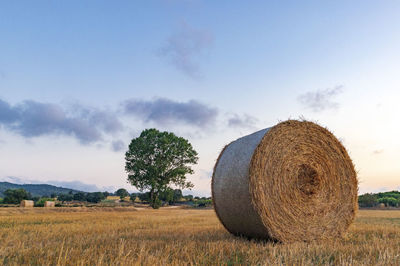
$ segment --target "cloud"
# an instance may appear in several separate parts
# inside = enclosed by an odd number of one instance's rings
[[[66,135],[75,137],[82,143],[86,144],[101,140],[104,134],[112,134],[122,130],[123,126],[113,113],[76,105],[71,108],[66,109],[56,104],[48,103],[42,103],[31,100],[28,100],[13,106],[6,102],[0,99],[0,125],[9,130],[27,138],[37,137],[47,135]]]
[[[76,111],[74,112],[76,116],[87,121],[93,125],[97,125],[100,129],[109,134],[112,134],[121,131],[124,127],[116,116],[114,112],[110,111],[103,111],[96,109],[90,108],[80,105],[75,105],[71,108]]]
[[[146,122],[154,122],[160,125],[172,125],[178,123],[194,126],[201,128],[207,126],[214,125],[218,113],[217,109],[208,106],[195,100],[191,100],[186,102],[179,102],[164,98],[158,98],[156,99],[147,101],[138,99],[132,99],[124,102],[124,110],[126,114],[134,115]]]
[[[80,181],[56,181],[52,180],[54,181],[47,181],[46,184],[54,185],[55,186],[59,186],[65,188],[73,189],[82,191],[87,192],[91,192],[104,191],[103,188],[99,188],[99,187],[93,184],[87,184]]]
[[[229,127],[238,128],[243,128],[254,129],[255,127],[256,122],[257,124],[258,119],[252,116],[245,114],[241,116],[237,115],[239,114],[233,114],[228,120],[228,125]]]
[[[4,177],[0,178],[0,182],[7,182],[17,184],[31,184],[31,181],[26,182],[26,181],[20,178],[11,176],[6,176],[8,177]]]
[[[383,153],[385,151],[382,149],[377,149],[379,150],[375,150],[371,153],[374,155],[378,155]]]
[[[11,107],[10,104],[0,99],[0,123],[11,123],[19,118],[19,116],[18,112]]]
[[[117,152],[122,151],[125,147],[125,145],[123,141],[121,140],[116,140],[118,141],[114,141],[111,143],[111,147],[113,151]]]
[[[340,106],[339,105],[338,103],[333,101],[332,98],[343,92],[343,86],[337,86],[333,88],[329,88],[322,90],[313,91],[302,94],[298,97],[298,101],[307,108],[311,109],[314,112],[320,112],[329,109],[336,109]]]
[[[166,43],[159,51],[159,55],[165,58],[174,66],[185,74],[191,77],[201,77],[200,68],[197,61],[204,52],[210,48],[214,40],[213,35],[208,31],[194,28],[185,23],[183,23],[180,30],[172,35],[167,39]]]

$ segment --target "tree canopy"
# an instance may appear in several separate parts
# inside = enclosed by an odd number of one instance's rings
[[[189,142],[185,139],[169,132],[161,132],[156,129],[147,129],[141,132],[139,137],[132,139],[128,150],[125,155],[126,162],[125,169],[128,174],[128,181],[140,191],[149,190],[150,194],[150,203],[153,208],[157,208],[159,204],[159,193],[174,185],[182,189],[187,188],[192,188],[193,184],[186,180],[186,175],[194,173],[191,165],[196,164],[198,160],[197,153]]]
[[[19,204],[22,200],[31,199],[31,194],[23,189],[7,189],[4,193],[5,196],[3,200],[3,203],[10,204]]]
[[[129,192],[125,189],[123,188],[121,188],[119,189],[114,193],[122,199],[128,196],[129,196]]]

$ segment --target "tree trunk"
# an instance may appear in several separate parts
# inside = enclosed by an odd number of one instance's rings
[[[157,193],[153,187],[150,191],[150,206],[154,209],[158,209],[160,207],[158,203],[158,190]]]
[[[150,193],[150,201],[151,205],[152,205],[154,197],[154,188],[151,188]]]

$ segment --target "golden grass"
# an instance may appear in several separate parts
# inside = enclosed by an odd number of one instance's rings
[[[306,264],[363,265],[400,265],[400,211],[360,211],[355,222],[350,228],[348,234],[342,239],[319,242],[285,244],[251,241],[232,236],[220,224],[213,210],[170,209],[152,210],[148,209],[136,211],[132,208],[103,209],[81,208],[30,209],[6,208],[0,210],[0,264],[11,265],[31,264],[36,265],[123,265],[141,264],[148,265],[172,264],[176,265],[199,264],[274,264],[297,265]]]
[[[110,200],[120,200],[120,197],[118,196],[107,196],[107,198],[105,199]]]

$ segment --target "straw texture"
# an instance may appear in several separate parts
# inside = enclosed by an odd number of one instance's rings
[[[31,200],[22,200],[20,203],[20,207],[34,207],[34,202]]]
[[[220,220],[227,230],[236,235],[243,235],[248,237],[274,240],[283,242],[306,241],[339,237],[345,232],[354,219],[357,208],[357,198],[358,184],[353,164],[344,147],[328,130],[314,123],[305,121],[288,120],[271,128],[265,129],[239,139],[227,145],[221,153],[214,168],[212,183],[212,191],[215,210]]]
[[[55,202],[53,201],[45,201],[44,203],[44,207],[50,208],[55,207]]]

